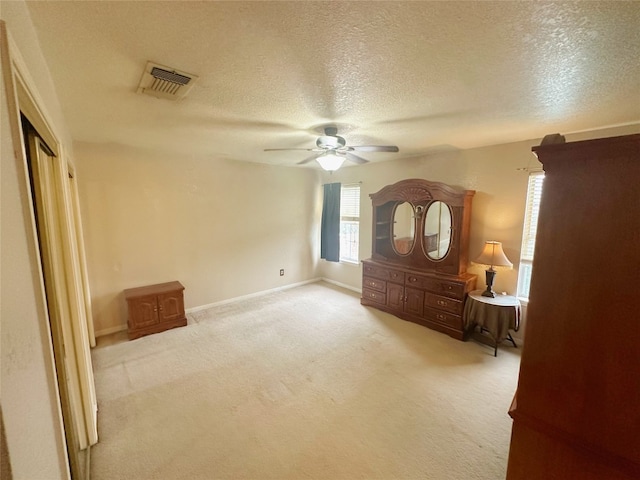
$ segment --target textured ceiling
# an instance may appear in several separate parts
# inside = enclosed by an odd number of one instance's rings
[[[85,2],[45,1],[27,2],[73,138],[79,141],[113,143],[158,149],[181,155],[197,155],[290,166],[309,155],[305,152],[263,152],[263,148],[312,147],[323,125],[336,125],[349,144],[398,144],[401,153],[369,153],[361,155],[374,162],[428,153],[442,149],[460,149],[538,138],[552,132],[568,133],[640,121],[640,2],[631,2],[257,2],[169,2],[147,1]],[[197,75],[199,79],[186,98],[177,102],[135,94],[145,64],[149,60]]]

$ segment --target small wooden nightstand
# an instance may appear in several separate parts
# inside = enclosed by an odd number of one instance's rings
[[[475,290],[468,295],[464,310],[464,324],[467,331],[473,330],[477,324],[480,328],[481,333],[487,332],[493,341],[494,351],[494,356],[497,356],[497,349],[499,344],[506,339],[512,342],[515,348],[517,345],[508,330],[518,331],[520,323],[521,305],[518,299],[513,296],[497,294],[495,297],[488,297],[482,296],[483,290]]]

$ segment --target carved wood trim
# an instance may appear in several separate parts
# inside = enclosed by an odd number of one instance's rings
[[[379,191],[370,195],[373,206],[377,206],[382,205],[390,201],[406,201],[414,204],[425,203],[431,200],[438,200],[443,201],[451,206],[462,206],[466,196],[474,195],[476,191],[470,190],[458,190],[444,183],[428,181],[423,179],[407,179],[384,187]]]

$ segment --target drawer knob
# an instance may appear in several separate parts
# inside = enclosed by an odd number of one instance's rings
[[[410,281],[412,282],[416,282],[418,280],[414,277],[410,277]]]
[[[442,306],[446,306],[447,304],[447,302],[442,300],[438,300],[437,303],[438,305]]]
[[[437,318],[441,320],[444,320],[445,318],[445,316],[441,314],[437,314]]]

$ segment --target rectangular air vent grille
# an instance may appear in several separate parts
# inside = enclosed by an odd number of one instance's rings
[[[159,98],[176,99],[183,98],[193,85],[196,76],[167,67],[148,62],[144,72],[139,86],[137,92],[154,96]]]
[[[155,90],[164,92],[175,93],[182,86],[186,85],[191,81],[190,77],[155,67],[153,67],[151,73],[154,78],[154,81],[151,87]]]

